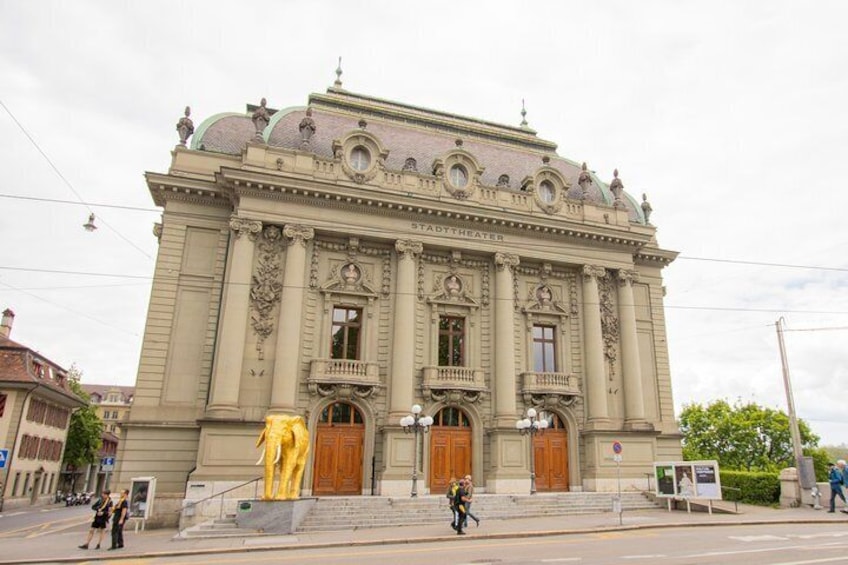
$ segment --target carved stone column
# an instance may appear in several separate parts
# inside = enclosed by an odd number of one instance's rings
[[[605,271],[602,267],[588,266],[583,267],[584,344],[584,361],[586,385],[588,398],[587,407],[589,420],[593,422],[607,422],[609,417],[607,400],[604,349],[600,310],[600,298],[598,286],[598,278],[604,276]]]
[[[231,246],[225,280],[225,288],[221,305],[222,312],[218,342],[216,349],[209,401],[207,408],[207,416],[214,418],[230,418],[239,416],[238,400],[249,313],[250,288],[255,241],[262,228],[262,222],[235,217],[230,218],[229,226],[232,231]]]
[[[519,265],[519,255],[500,253],[495,253],[496,272],[495,277],[495,382],[495,415],[498,427],[514,427],[517,415],[516,408],[516,373],[514,307],[514,276],[513,269]]]
[[[286,254],[278,331],[271,393],[270,412],[295,414],[297,398],[297,390],[300,373],[301,324],[306,283],[306,246],[308,241],[314,238],[314,228],[295,225],[285,225],[283,235],[290,240]]]
[[[632,285],[634,281],[638,280],[638,274],[633,271],[618,271],[618,278],[619,317],[620,321],[622,358],[621,362],[623,386],[625,405],[625,425],[640,427],[645,423],[644,399],[635,310],[635,304]]]
[[[392,422],[407,414],[414,400],[414,373],[416,274],[416,256],[423,252],[423,243],[409,240],[398,240],[395,245],[398,256],[398,266],[392,344],[389,418]]]

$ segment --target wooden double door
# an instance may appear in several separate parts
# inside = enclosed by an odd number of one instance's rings
[[[322,412],[316,431],[312,492],[314,496],[343,495],[361,495],[363,485],[362,476],[363,462],[364,424],[361,414],[353,405],[345,403],[335,403],[326,407]]]
[[[434,423],[430,429],[430,446],[429,487],[431,493],[439,493],[446,492],[451,478],[461,478],[472,473],[472,429],[467,415],[459,409],[454,407],[449,407],[441,410],[434,418]]]
[[[540,434],[536,434],[533,439],[533,444],[537,491],[569,491],[569,476],[567,431],[562,421],[556,414],[544,413],[543,417],[547,417],[550,427]]]

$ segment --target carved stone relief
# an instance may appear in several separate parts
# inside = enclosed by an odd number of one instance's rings
[[[614,300],[614,282],[611,273],[607,273],[598,279],[600,302],[601,325],[604,344],[604,353],[610,365],[610,379],[616,372],[616,366],[620,328],[619,320],[616,311]]]
[[[258,338],[256,347],[259,359],[264,359],[264,342],[274,329],[274,320],[273,313],[280,300],[283,285],[281,279],[282,274],[281,255],[283,244],[282,233],[279,227],[271,225],[265,228],[258,242],[258,258],[255,271],[252,277],[250,293],[251,307],[253,311],[251,315],[251,325]]]

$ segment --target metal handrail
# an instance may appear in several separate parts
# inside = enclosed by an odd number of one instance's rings
[[[220,497],[219,518],[223,517],[224,494],[241,488],[252,483],[255,483],[254,494],[255,499],[257,496],[258,482],[264,479],[262,477],[258,477],[253,479],[219,492],[198,500],[190,501],[185,502],[184,506],[178,511],[180,514],[184,513],[187,509],[196,507],[200,504],[214,499]]]

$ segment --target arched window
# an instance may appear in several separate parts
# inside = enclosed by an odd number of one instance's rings
[[[438,426],[463,427],[470,427],[470,422],[466,414],[458,408],[454,407],[446,407],[439,411],[435,417],[433,425]]]
[[[363,419],[361,413],[352,404],[338,402],[331,404],[324,408],[319,419],[319,423],[333,425],[359,425],[363,424]]]

